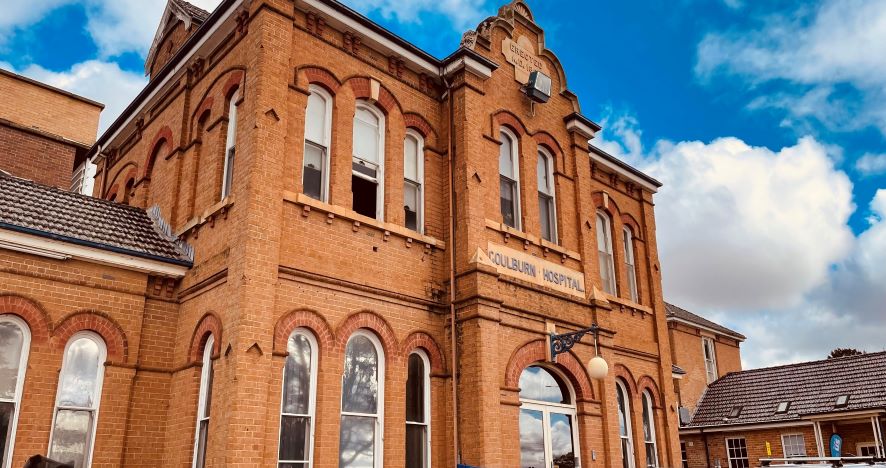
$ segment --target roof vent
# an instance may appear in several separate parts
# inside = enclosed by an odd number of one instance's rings
[[[776,414],[782,414],[787,413],[788,410],[790,406],[790,402],[780,402],[777,407],[776,412]]]
[[[838,395],[835,401],[835,407],[839,408],[847,406],[849,401],[850,395]]]

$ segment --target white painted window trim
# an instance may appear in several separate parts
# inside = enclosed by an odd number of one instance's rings
[[[501,173],[501,167],[499,167],[499,173],[500,177],[505,177],[512,181],[515,186],[514,203],[515,229],[522,231],[521,185],[520,178],[520,156],[519,140],[516,135],[512,131],[505,127],[500,127],[500,137],[507,137],[511,143],[511,159],[514,169],[513,180]]]
[[[725,440],[725,446],[727,457],[727,466],[723,468],[732,468],[732,460],[746,460],[749,467],[750,465],[750,455],[748,451],[747,444],[745,437],[726,437]],[[730,441],[741,441],[744,448],[744,452],[746,453],[747,457],[739,457],[733,458],[732,455],[729,444]]]
[[[63,359],[61,369],[59,373],[57,392],[47,454],[51,453],[57,414],[61,410],[84,410],[93,412],[93,417],[91,431],[89,438],[88,448],[86,454],[86,462],[84,468],[89,468],[91,465],[95,440],[99,418],[99,414],[105,369],[104,363],[107,359],[107,348],[105,343],[101,336],[94,332],[90,331],[80,331],[71,336],[66,345],[63,354]],[[81,339],[87,339],[91,340],[97,344],[99,349],[99,361],[98,365],[100,370],[97,374],[96,385],[94,391],[94,404],[92,408],[80,407],[59,407],[58,400],[61,395],[61,383],[67,367],[68,361],[68,352],[72,343]]]
[[[283,397],[286,384],[285,363],[284,361],[283,378],[281,388],[281,401],[280,422],[277,439],[278,443],[278,466],[283,463],[289,463],[298,464],[305,463],[308,468],[313,467],[315,433],[316,419],[316,400],[318,353],[319,348],[315,337],[311,331],[306,328],[300,327],[294,329],[287,341],[287,347],[289,339],[296,335],[304,336],[309,342],[311,349],[310,369],[309,378],[309,405],[307,414],[297,414],[283,413]],[[282,434],[282,422],[284,416],[308,417],[309,421],[309,438],[310,448],[307,461],[297,461],[281,460],[279,457],[280,452],[279,447]]]
[[[230,195],[233,184],[233,166],[236,156],[237,117],[238,101],[240,97],[240,90],[238,89],[233,94],[230,99],[228,111],[228,118],[224,157],[223,164],[223,171],[221,195],[221,200]]]
[[[635,468],[636,462],[636,453],[632,423],[632,418],[630,396],[626,386],[622,380],[616,378],[616,391],[622,393],[622,400],[624,404],[622,410],[625,420],[626,435],[619,434],[620,442],[627,441],[628,446],[629,458],[627,466],[629,468]],[[619,402],[616,400],[617,406]]]
[[[206,409],[207,400],[211,391],[211,382],[208,381],[212,370],[212,350],[214,346],[214,335],[210,334],[205,343],[202,357],[202,361],[200,384],[198,391],[198,399],[197,416],[195,428],[195,436],[192,455],[192,467],[198,468],[198,462],[197,458],[199,445],[200,433],[200,424],[202,420],[209,420],[211,417],[206,416]],[[208,447],[209,434],[209,428],[207,422],[207,434],[206,443]],[[203,447],[204,451],[207,447]]]
[[[425,423],[417,423],[406,420],[406,425],[416,425],[425,426],[426,430],[426,447],[427,461],[426,468],[432,467],[431,436],[431,403],[430,360],[426,353],[420,349],[416,349],[409,354],[416,355],[422,360],[423,364],[424,393],[422,397],[424,400],[424,413]]]
[[[634,234],[631,227],[627,225],[623,225],[623,234],[625,254],[625,263],[628,279],[628,287],[631,300],[637,304],[639,301],[639,291],[636,272],[636,268],[634,244]]]
[[[324,154],[324,158],[322,170],[321,191],[321,202],[328,203],[329,197],[329,185],[331,165],[331,134],[333,103],[333,98],[325,89],[312,83],[308,88],[311,94],[315,94],[321,97],[325,102],[324,137],[325,141],[321,142],[316,142],[308,139],[306,131],[304,141],[306,147],[309,144],[323,148]],[[302,182],[304,185],[304,154],[303,152],[302,173],[303,177]],[[307,129],[307,120],[304,125]],[[307,117],[307,105],[305,116]]]
[[[861,456],[861,452],[862,448],[873,449],[876,453],[877,446],[876,442],[872,441],[868,442],[860,442],[856,443],[856,456]]]
[[[350,336],[345,346],[345,352],[344,357],[346,360],[347,352],[347,345],[354,337],[361,336],[366,337],[374,345],[378,358],[378,367],[377,412],[375,415],[363,413],[355,413],[343,411],[342,400],[340,396],[340,416],[376,417],[374,453],[373,459],[375,468],[384,468],[383,458],[384,452],[384,402],[385,358],[384,349],[379,339],[373,332],[363,329],[359,329]],[[341,447],[339,447],[339,458],[341,455]]]
[[[31,332],[26,322],[15,315],[9,314],[0,315],[0,323],[5,322],[10,323],[18,327],[21,331],[23,338],[15,392],[12,400],[0,399],[0,401],[13,403],[13,414],[10,422],[9,445],[6,454],[6,461],[2,463],[2,468],[11,468],[12,459],[14,454],[16,429],[19,415],[21,412],[21,405],[22,395],[26,374],[31,338]]]
[[[612,219],[609,214],[601,210],[597,210],[596,215],[603,223],[605,245],[601,246],[599,241],[599,233],[597,241],[598,255],[601,251],[608,254],[609,258],[607,264],[608,272],[611,279],[612,291],[604,291],[612,295],[618,295],[618,281],[614,261]]]
[[[566,404],[549,402],[524,398],[520,398],[520,410],[524,409],[542,412],[542,430],[546,463],[553,462],[553,456],[550,418],[552,413],[569,416],[571,420],[573,448],[576,468],[581,468],[580,443],[578,427],[576,397],[573,389],[565,375],[557,369],[536,363],[532,366],[540,367],[547,372],[556,375],[568,393],[570,403]]]
[[[385,127],[386,123],[384,114],[374,106],[367,102],[359,99],[356,104],[356,109],[363,109],[372,113],[378,120],[378,169],[376,178],[374,179],[366,175],[351,170],[352,175],[366,180],[376,182],[377,186],[377,198],[376,215],[375,219],[379,221],[384,221],[385,170],[385,162],[386,156],[384,151],[386,134]],[[354,160],[363,160],[355,155],[352,155],[352,165]],[[354,120],[358,119],[355,112]],[[354,133],[352,123],[352,138]]]
[[[416,141],[417,152],[416,156],[417,174],[419,180],[411,180],[404,176],[404,181],[409,181],[418,185],[419,197],[419,203],[417,217],[417,231],[421,234],[425,234],[425,182],[424,159],[424,139],[419,133],[412,129],[407,129],[405,138],[414,138]],[[404,142],[404,159],[405,157],[405,140]],[[405,159],[404,161],[404,169],[405,167]]]
[[[718,372],[715,342],[713,338],[706,336],[701,336],[702,344],[703,358],[705,362],[705,366],[707,383],[709,384],[715,381],[719,376]],[[709,344],[711,358],[708,360],[708,346]]]
[[[652,397],[648,390],[644,390],[642,393],[642,403],[646,411],[646,414],[649,419],[647,423],[650,429],[650,434],[651,440],[645,440],[644,441],[644,450],[648,444],[651,444],[653,448],[653,454],[656,467],[660,466],[657,441],[656,423]],[[644,439],[645,439],[645,432],[644,434]]]
[[[554,178],[554,159],[551,153],[543,147],[539,147],[538,152],[538,157],[546,159],[545,170],[547,171],[546,178],[552,186],[546,187],[544,191],[540,186],[538,192],[550,198],[551,202],[550,222],[551,236],[550,243],[559,244],[558,239],[558,220],[557,211],[556,184]]]
[[[783,454],[785,458],[792,457],[806,457],[805,441],[805,437],[803,433],[785,433],[780,436],[782,444],[782,448]],[[787,449],[786,438],[790,438],[792,437],[799,437],[801,443],[800,447],[802,448],[803,452],[802,454],[794,455],[789,455]]]

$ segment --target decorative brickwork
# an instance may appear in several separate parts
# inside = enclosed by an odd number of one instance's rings
[[[316,66],[306,66],[297,69],[296,72],[298,76],[303,75],[307,84],[316,84],[321,86],[327,90],[330,94],[335,95],[341,86],[341,83],[331,72],[324,68]]]
[[[648,391],[653,400],[653,407],[657,409],[662,408],[662,398],[657,385],[653,379],[649,376],[645,375],[637,381],[637,388],[638,394],[642,394],[643,391]]]
[[[385,319],[373,312],[366,311],[354,314],[345,319],[336,329],[336,347],[338,351],[343,352],[352,334],[359,329],[366,329],[372,331],[379,339],[383,345],[386,356],[392,359],[397,359],[402,357],[396,337],[392,329]]]
[[[281,317],[277,322],[274,333],[274,346],[273,351],[276,353],[286,353],[288,340],[294,329],[302,327],[309,329],[317,339],[321,353],[330,352],[335,345],[335,338],[331,329],[325,319],[315,311],[306,309],[299,309],[291,312]]]
[[[425,351],[430,359],[431,367],[431,374],[442,375],[446,372],[445,359],[440,348],[431,336],[423,332],[418,331],[412,333],[403,341],[401,354],[407,356],[413,351],[417,349],[421,349]]]
[[[211,312],[207,312],[201,319],[197,326],[191,339],[191,344],[189,348],[189,356],[190,362],[197,362],[201,360],[205,345],[210,334],[214,337],[214,343],[212,356],[215,357],[220,355],[222,336],[222,325],[218,316]]]
[[[388,116],[395,109],[399,110],[400,106],[396,99],[386,87],[380,85],[377,100],[373,99],[371,88],[371,79],[363,77],[355,77],[348,80],[356,98],[360,99],[364,99],[372,101],[374,100],[376,105]]]
[[[0,315],[9,313],[16,315],[26,322],[29,328],[33,340],[37,342],[42,342],[47,341],[51,333],[50,317],[37,302],[23,296],[10,294],[2,294],[0,297]]]
[[[169,126],[163,126],[157,133],[150,145],[150,150],[145,161],[143,177],[150,178],[152,170],[157,158],[165,158],[169,154],[158,154],[159,151],[164,143],[168,143],[168,151],[173,151],[173,134]]]
[[[518,388],[520,376],[525,368],[534,363],[545,363],[547,352],[545,348],[547,344],[545,340],[537,340],[524,345],[512,355],[506,369],[505,376],[505,388]],[[595,400],[593,389],[584,367],[571,352],[557,355],[557,361],[554,365],[567,376],[576,393],[576,398],[581,401]]]
[[[106,314],[102,312],[90,310],[76,312],[67,316],[59,323],[54,328],[52,340],[56,350],[63,350],[72,336],[80,331],[92,331],[100,335],[105,342],[109,359],[123,363],[128,362],[128,342],[122,327]]]

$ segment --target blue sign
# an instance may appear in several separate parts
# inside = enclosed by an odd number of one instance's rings
[[[830,456],[837,458],[841,457],[843,441],[842,437],[838,434],[833,434],[830,439]]]

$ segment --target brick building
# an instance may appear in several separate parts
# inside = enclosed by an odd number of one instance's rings
[[[886,415],[886,351],[860,355],[730,373],[711,384],[699,403],[690,423],[680,431],[684,447],[684,468],[714,467],[745,468],[760,465],[761,458],[856,456],[886,457],[883,434]],[[832,448],[835,434],[839,436],[840,452],[834,452]]]
[[[486,467],[670,467],[679,464],[677,402],[671,382],[673,358],[656,248],[653,196],[661,184],[588,143],[600,127],[582,115],[555,53],[545,48],[543,31],[524,2],[515,0],[467,34],[450,57],[437,59],[341,4],[330,0],[224,0],[211,15],[179,0],[170,0],[145,66],[151,82],[89,151],[98,166],[94,195],[105,200],[80,216],[90,232],[139,244],[144,238],[108,223],[126,214],[150,225],[171,251],[136,270],[45,250],[5,250],[0,290],[8,304],[0,318],[31,334],[18,371],[22,381],[11,467],[60,443],[53,428],[68,390],[63,355],[80,342],[106,363],[86,409],[96,435],[68,443],[85,454],[80,466],[211,467],[453,466],[457,463]],[[548,335],[579,330],[594,323],[601,327],[598,350],[611,369],[604,379],[592,380],[585,365],[597,352],[591,337],[550,361]],[[551,79],[548,102],[532,102],[524,88],[531,76]],[[83,235],[55,238],[58,243],[80,245]],[[27,228],[36,236],[53,226],[41,224]],[[20,217],[0,229],[20,229]]]
[[[0,144],[0,169],[8,173],[44,184],[67,189],[72,186],[72,172],[85,162],[87,153],[96,140],[100,113],[103,105],[82,97],[16,74],[0,68]]]

